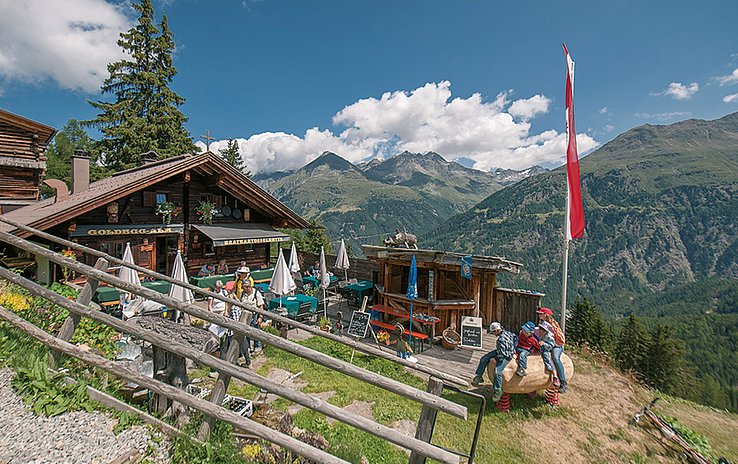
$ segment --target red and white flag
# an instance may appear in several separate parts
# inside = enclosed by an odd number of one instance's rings
[[[566,131],[567,153],[567,198],[566,239],[581,238],[585,227],[585,223],[580,182],[580,173],[576,137],[573,94],[574,82],[574,63],[564,43],[563,45],[567,63],[566,94]]]

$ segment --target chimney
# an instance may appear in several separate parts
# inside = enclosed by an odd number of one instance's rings
[[[72,179],[72,189],[74,195],[88,189],[89,185],[89,165],[90,159],[86,152],[81,149],[76,149],[72,158],[72,171],[71,175]]]

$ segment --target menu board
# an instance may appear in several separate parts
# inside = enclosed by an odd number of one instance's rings
[[[463,347],[477,349],[482,349],[482,318],[467,316],[461,321],[461,346]]]
[[[349,326],[347,330],[347,334],[360,338],[364,338],[366,335],[366,333],[370,319],[370,314],[366,312],[354,311],[351,318]]]

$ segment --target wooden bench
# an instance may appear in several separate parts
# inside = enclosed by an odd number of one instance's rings
[[[421,344],[421,352],[424,351],[425,345],[424,347],[425,342],[430,338],[426,334],[418,332],[407,330],[409,329],[404,329],[403,335],[409,336],[412,335],[413,343],[415,346],[416,340],[419,340]],[[373,319],[369,321],[373,326],[380,327],[386,329],[391,332],[395,332],[395,325],[376,320]],[[413,350],[416,351],[416,347],[413,346]]]

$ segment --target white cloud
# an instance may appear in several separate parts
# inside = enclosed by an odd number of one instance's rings
[[[0,78],[7,82],[14,81],[37,83],[50,79],[63,88],[88,92],[96,92],[107,75],[107,64],[120,58],[123,54],[116,42],[121,31],[131,27],[130,19],[123,13],[120,6],[101,0],[5,0],[0,3]]]
[[[508,113],[515,117],[525,120],[529,120],[538,114],[547,113],[551,100],[542,95],[536,95],[528,99],[521,99],[513,102],[508,109]]]
[[[694,82],[688,85],[683,84],[678,82],[673,82],[668,85],[668,87],[663,91],[652,95],[662,95],[669,96],[677,100],[684,100],[689,99],[695,94],[699,91],[699,87],[698,83]]]
[[[735,68],[732,73],[724,76],[720,76],[716,78],[720,86],[729,85],[738,83],[738,68]]]
[[[609,108],[605,106],[606,107],[602,107],[598,112],[601,114],[607,114],[609,112]]]
[[[723,102],[728,103],[734,102],[738,101],[738,93],[734,93],[736,94],[730,94],[723,97],[722,100]]]
[[[478,92],[466,98],[459,97],[453,98],[448,80],[438,83],[430,83],[408,92],[404,91],[387,92],[380,97],[362,99],[344,108],[333,116],[333,124],[346,128],[337,134],[329,130],[309,129],[303,137],[284,133],[263,133],[239,140],[240,151],[249,168],[255,171],[267,172],[299,168],[325,151],[332,151],[353,162],[357,162],[379,156],[388,156],[407,150],[413,152],[435,151],[448,159],[467,158],[473,162],[475,168],[485,170],[496,167],[523,169],[536,164],[550,163],[563,163],[565,156],[565,134],[550,130],[537,134],[531,134],[528,118],[547,111],[550,100],[541,95],[509,103],[510,90],[501,92],[491,101],[485,101]],[[586,153],[599,144],[588,135],[578,134],[579,153]],[[211,151],[215,152],[228,141],[211,143]]]
[[[640,118],[645,119],[655,120],[660,122],[664,122],[678,118],[683,117],[691,116],[691,112],[680,111],[680,112],[649,113],[637,113],[634,115]]]

